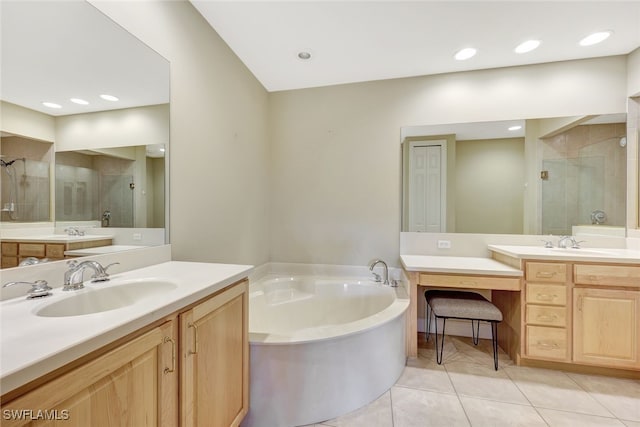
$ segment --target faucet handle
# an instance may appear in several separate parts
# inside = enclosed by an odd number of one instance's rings
[[[552,241],[550,240],[541,239],[541,241],[545,243],[544,246],[546,248],[552,248],[554,247]]]
[[[103,267],[98,263],[102,268],[102,271],[98,272],[95,273],[91,281],[92,283],[108,281],[110,280],[109,274],[105,271],[115,265],[119,265],[120,263],[119,262],[115,262],[107,265]]]
[[[30,285],[32,289],[28,290],[27,299],[37,298],[46,296],[51,295],[52,288],[48,286],[48,282],[44,280],[36,280],[35,282],[21,281],[8,282],[2,286],[3,288],[12,286],[17,285]]]
[[[574,239],[572,239],[572,244],[571,248],[574,249],[580,249],[580,243],[584,243],[586,241],[577,241]]]
[[[377,283],[381,283],[382,281],[382,279],[380,275],[374,272],[372,272],[372,273],[374,277],[375,282]]]

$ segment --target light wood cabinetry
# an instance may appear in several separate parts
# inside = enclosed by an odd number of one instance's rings
[[[47,258],[51,261],[61,260],[65,258],[64,252],[68,250],[83,249],[94,247],[107,246],[112,244],[112,238],[106,238],[97,240],[73,241],[62,243],[58,243],[47,241],[10,241],[1,243],[1,268],[8,268],[18,266],[21,261],[28,257]]]
[[[249,360],[248,335],[248,305],[247,282],[210,299],[180,315],[181,345],[181,389],[181,425],[185,427],[197,426],[208,427],[219,427],[238,426],[248,411],[248,364]]]
[[[88,426],[163,426],[198,426],[219,427],[238,426],[248,411],[249,384],[248,379],[249,359],[248,350],[248,281],[245,279],[229,286],[209,297],[168,316],[156,326],[151,325],[120,340],[115,348],[111,345],[82,362],[60,370],[45,380],[36,380],[33,386],[26,386],[16,395],[2,396],[3,426],[43,425]]]
[[[538,262],[526,262],[525,267],[525,291],[523,296],[525,311],[523,327],[523,337],[524,357],[546,360],[569,361],[571,356],[570,351],[570,330],[567,320],[569,316],[569,308],[567,304],[570,292],[567,282],[569,267],[564,263]]]
[[[563,362],[607,368],[628,369],[640,369],[640,266],[581,262],[553,263],[549,262],[525,261],[525,291],[523,295],[524,314],[523,323],[523,346],[525,359]]]
[[[175,398],[178,388],[178,375],[175,369],[175,347],[170,343],[175,342],[174,320],[165,323],[77,368],[72,370],[2,406],[3,411],[3,426],[43,425],[88,426],[164,426],[177,425],[177,402]]]
[[[574,361],[581,363],[614,367],[640,369],[640,297],[640,267],[635,266],[599,265],[575,265],[575,277],[576,287],[573,292],[574,314],[573,318],[574,334]]]

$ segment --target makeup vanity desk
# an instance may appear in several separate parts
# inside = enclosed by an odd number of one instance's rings
[[[513,347],[515,353],[515,343],[510,342],[516,339],[510,330],[519,331],[520,327],[519,320],[517,326],[510,323],[511,317],[509,313],[513,305],[509,303],[514,298],[519,300],[522,287],[523,270],[519,269],[490,258],[439,256],[401,255],[401,261],[410,285],[410,302],[407,327],[407,337],[408,357],[418,357],[417,336],[418,300],[423,296],[418,294],[418,286],[444,288],[454,288],[472,290],[491,290],[491,300],[502,311],[504,320],[499,325],[499,345],[514,359],[516,355],[507,350]]]

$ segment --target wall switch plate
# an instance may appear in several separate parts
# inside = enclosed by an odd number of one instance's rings
[[[136,241],[142,240],[142,234],[140,233],[134,233],[133,236],[133,240],[138,240]]]
[[[447,240],[438,240],[437,243],[437,247],[440,249],[450,249],[451,247],[451,241]]]

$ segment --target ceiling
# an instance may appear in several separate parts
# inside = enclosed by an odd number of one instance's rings
[[[1,24],[0,98],[4,101],[55,116],[169,103],[169,62],[108,18],[87,2],[74,0],[60,1],[15,1],[1,0]],[[109,102],[98,97],[102,94],[110,94],[119,98],[118,102]],[[69,100],[73,97],[87,100],[90,105],[76,105]],[[60,104],[62,109],[50,109],[41,104],[46,101]]]
[[[388,1],[235,1],[191,0],[191,2],[264,86],[268,91],[276,91],[395,78],[627,54],[640,46],[640,1]],[[586,35],[603,30],[612,30],[614,35],[599,45],[582,47],[577,44]],[[527,39],[537,39],[542,42],[539,48],[526,54],[515,54],[514,48]],[[476,56],[466,61],[456,61],[453,54],[464,47],[474,47],[479,50]],[[301,51],[312,53],[310,60],[302,61],[296,56]]]

